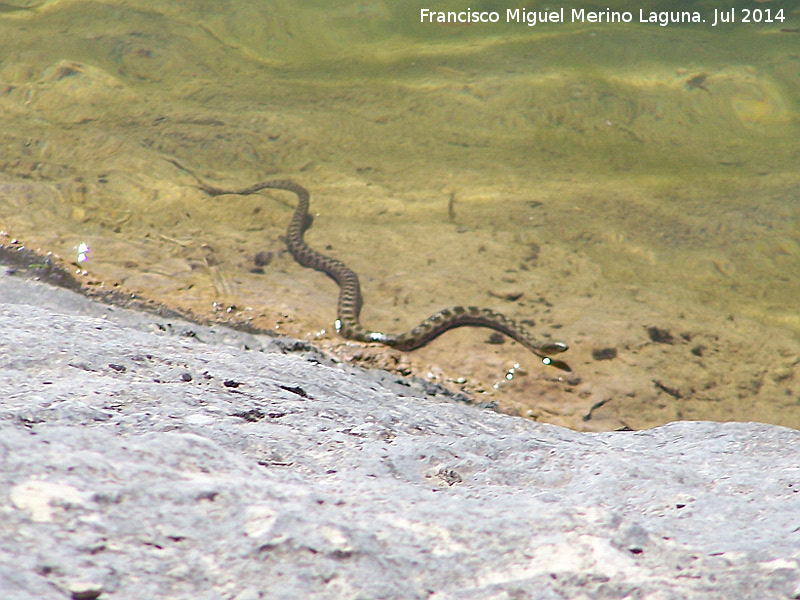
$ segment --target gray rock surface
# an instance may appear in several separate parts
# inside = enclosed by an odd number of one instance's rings
[[[189,324],[91,303],[79,295],[6,275],[0,277],[0,598],[28,599],[99,598],[194,598],[252,600],[263,598],[487,599],[636,598],[800,598],[800,431],[759,424],[684,422],[646,431],[584,434],[502,415],[426,393],[424,385],[330,363],[313,350],[278,340]]]

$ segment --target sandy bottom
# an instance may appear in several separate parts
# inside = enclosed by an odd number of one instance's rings
[[[339,358],[433,380],[510,413],[583,430],[640,429],[680,419],[751,420],[800,427],[799,273],[797,118],[785,76],[797,63],[772,56],[770,69],[730,62],[703,69],[684,56],[634,71],[539,69],[531,59],[509,60],[509,51],[526,56],[547,42],[468,55],[454,51],[435,59],[399,60],[358,78],[268,67],[178,20],[166,23],[163,35],[137,36],[108,24],[103,43],[64,54],[33,42],[69,18],[71,6],[63,6],[22,34],[2,20],[11,54],[0,70],[5,92],[0,98],[0,243],[17,242],[58,256],[90,291],[114,290],[174,307],[200,320],[244,324],[309,340]],[[342,340],[332,331],[338,289],[328,277],[295,264],[282,240],[296,199],[286,192],[209,198],[182,166],[217,185],[235,187],[270,178],[290,177],[311,190],[314,222],[306,237],[311,246],[345,262],[360,275],[365,301],[361,320],[372,329],[400,333],[446,305],[489,306],[531,326],[533,336],[566,341],[571,374],[547,367],[522,347],[482,330],[456,330],[411,354]],[[190,77],[179,77],[199,43],[204,50]],[[699,72],[709,70],[700,88],[686,84]],[[78,263],[80,243],[91,249]]]

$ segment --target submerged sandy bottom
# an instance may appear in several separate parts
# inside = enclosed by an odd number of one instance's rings
[[[0,218],[4,238],[59,255],[70,266],[81,242],[91,247],[87,262],[71,264],[89,290],[118,290],[189,312],[198,319],[243,323],[308,339],[338,357],[435,380],[513,413],[582,430],[649,427],[677,419],[754,420],[800,427],[800,353],[796,274],[800,265],[796,196],[797,116],[783,75],[798,65],[773,59],[771,70],[729,62],[711,69],[702,58],[676,55],[673,65],[643,65],[632,71],[557,69],[533,60],[503,60],[504,53],[541,56],[546,40],[485,51],[478,56],[453,51],[347,73],[269,66],[208,31],[162,15],[156,36],[152,17],[136,13],[138,34],[98,10],[99,38],[76,36],[68,52],[33,43],[71,18],[67,5],[19,31],[2,21],[17,52],[2,64]],[[442,307],[459,304],[488,306],[520,321],[534,321],[533,335],[566,341],[570,375],[545,366],[513,342],[497,344],[486,330],[456,330],[411,354],[343,341],[332,330],[338,289],[325,275],[298,266],[284,250],[283,236],[296,199],[283,191],[247,197],[208,198],[181,165],[219,186],[243,186],[268,177],[290,177],[310,189],[315,220],[306,238],[310,245],[349,264],[360,276],[365,297],[362,319],[372,329],[401,332]],[[702,90],[685,84],[694,74],[707,71]],[[270,262],[257,270],[254,258],[266,252]]]

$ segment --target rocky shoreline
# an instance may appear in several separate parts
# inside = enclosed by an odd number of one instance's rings
[[[334,363],[305,344],[179,321],[92,302],[80,295],[5,273],[0,278],[0,455],[1,459],[0,596],[19,599],[166,598],[425,598],[430,599],[515,598],[800,598],[800,431],[754,423],[679,422],[646,431],[587,434],[502,415],[462,403],[423,382]]]

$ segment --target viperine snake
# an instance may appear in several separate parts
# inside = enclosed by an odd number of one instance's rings
[[[362,295],[357,274],[340,261],[322,254],[308,246],[304,240],[304,233],[310,222],[308,211],[311,197],[306,189],[290,180],[273,180],[257,183],[249,187],[235,190],[218,188],[207,185],[198,178],[201,189],[211,196],[229,195],[249,195],[265,189],[275,189],[288,191],[297,195],[298,203],[288,227],[286,237],[287,248],[296,261],[302,265],[324,273],[336,281],[340,288],[337,313],[336,329],[344,338],[364,342],[377,342],[404,351],[414,350],[425,345],[448,330],[463,326],[485,327],[507,335],[541,358],[544,363],[570,372],[569,366],[562,361],[551,359],[550,355],[564,352],[569,347],[561,342],[532,342],[522,333],[522,329],[510,319],[499,313],[485,308],[457,306],[443,309],[424,320],[416,327],[404,333],[396,334],[369,331],[362,326],[359,319],[362,302]]]

